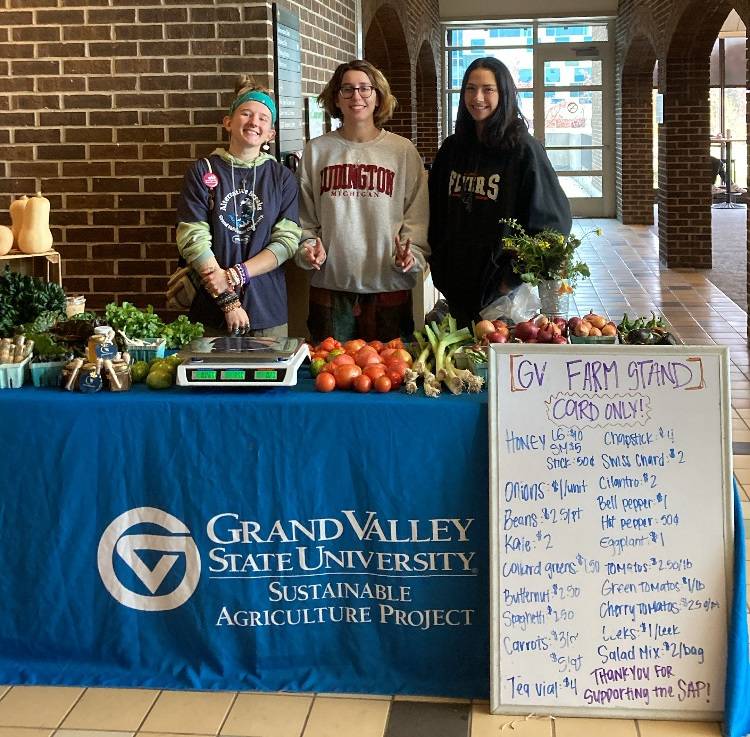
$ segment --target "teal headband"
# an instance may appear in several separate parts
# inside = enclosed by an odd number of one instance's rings
[[[236,97],[229,108],[230,117],[240,105],[248,101],[253,100],[259,102],[267,107],[271,113],[272,117],[272,123],[275,124],[277,115],[275,103],[269,95],[259,90],[251,90]]]

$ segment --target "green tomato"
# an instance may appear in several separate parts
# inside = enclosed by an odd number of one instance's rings
[[[149,367],[147,362],[141,360],[135,362],[131,367],[131,377],[134,382],[141,382],[145,379],[149,372]]]

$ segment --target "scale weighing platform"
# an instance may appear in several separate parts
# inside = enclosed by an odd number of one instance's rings
[[[177,367],[176,382],[177,386],[214,387],[236,386],[243,387],[272,386],[292,386],[297,384],[297,370],[309,353],[307,344],[300,338],[244,337],[212,337],[195,339],[180,352],[187,358]]]

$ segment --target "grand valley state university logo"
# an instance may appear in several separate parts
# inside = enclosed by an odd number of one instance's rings
[[[97,557],[98,569],[104,585],[111,595],[124,606],[143,611],[165,611],[177,608],[188,600],[197,586],[200,577],[201,565],[199,553],[187,527],[173,515],[153,507],[140,507],[128,511],[115,518],[104,531],[99,543]],[[125,564],[150,594],[140,593],[124,585],[117,573],[116,568],[123,569],[119,561]],[[166,593],[157,593],[181,557],[184,557],[184,573],[180,581]],[[156,533],[151,531],[155,525],[164,532]],[[153,559],[153,565],[147,565],[145,559]],[[129,534],[132,527],[137,529]],[[117,566],[115,556],[119,559]]]

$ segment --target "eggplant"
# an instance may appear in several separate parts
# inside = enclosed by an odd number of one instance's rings
[[[646,345],[652,343],[652,338],[650,330],[646,329],[636,329],[628,332],[627,337],[627,341],[629,344],[642,345]]]

